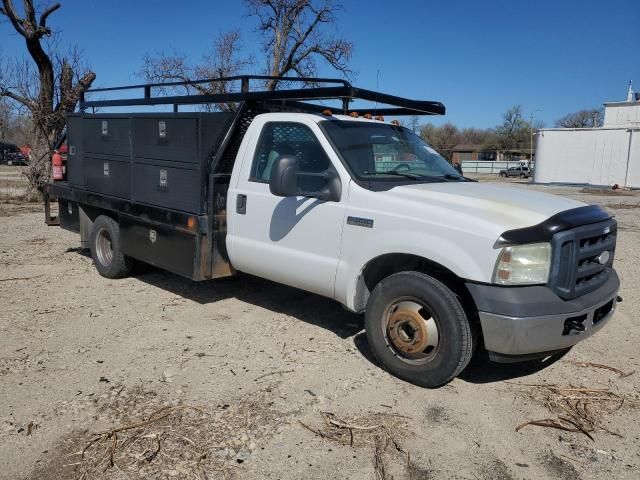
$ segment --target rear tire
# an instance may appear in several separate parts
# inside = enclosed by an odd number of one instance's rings
[[[103,277],[114,279],[129,276],[134,266],[134,260],[121,253],[120,242],[119,224],[111,218],[106,216],[98,216],[93,224],[90,237],[90,246],[92,259],[97,270]]]
[[[474,344],[473,332],[463,308],[455,294],[441,282],[423,273],[411,271],[396,273],[382,280],[374,289],[369,298],[365,314],[365,325],[368,342],[374,355],[384,368],[394,375],[422,387],[434,388],[446,384],[460,373],[468,364],[472,356]]]

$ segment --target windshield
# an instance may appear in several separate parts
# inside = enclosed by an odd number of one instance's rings
[[[451,165],[426,142],[409,130],[403,127],[381,123],[334,120],[319,122],[357,179],[376,180],[392,180],[397,181],[399,176],[414,180],[426,179],[447,181],[446,180],[464,179]]]

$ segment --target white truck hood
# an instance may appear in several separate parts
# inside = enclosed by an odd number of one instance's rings
[[[396,187],[385,193],[405,200],[422,203],[424,207],[436,210],[449,210],[453,215],[457,213],[464,217],[470,217],[487,224],[492,224],[499,230],[503,231],[535,225],[562,211],[584,206],[584,203],[563,197],[518,188],[471,182],[447,182],[410,185]]]

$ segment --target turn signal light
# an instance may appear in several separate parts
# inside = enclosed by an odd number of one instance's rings
[[[359,118],[359,114],[356,112],[351,112],[349,115],[354,118]]]
[[[369,113],[368,113],[364,115],[364,118],[370,120],[372,119],[372,115]]]

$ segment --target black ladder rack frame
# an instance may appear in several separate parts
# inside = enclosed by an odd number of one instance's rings
[[[314,113],[319,113],[331,107],[303,102],[310,101],[337,99],[342,100],[342,113],[351,113],[395,116],[414,115],[445,115],[445,107],[441,102],[414,100],[351,86],[349,82],[343,79],[307,77],[277,77],[258,75],[241,75],[229,77],[176,82],[139,84],[135,85],[91,89],[82,94],[79,106],[81,111],[90,108],[134,106],[172,105],[177,113],[179,105],[218,104],[248,102],[266,102],[276,105],[287,106]],[[193,94],[168,96],[164,95],[163,89],[170,87],[188,87],[203,84],[225,82],[241,82],[240,91],[217,94]],[[261,90],[251,91],[249,87],[252,80],[256,81],[273,80],[284,82],[301,82],[319,85],[306,88],[293,88],[271,91]],[[137,98],[101,100],[86,100],[87,95],[103,92],[128,91],[142,89],[143,97]],[[376,102],[376,107],[365,109],[349,109],[349,103],[357,99]],[[378,108],[378,103],[385,106]]]

